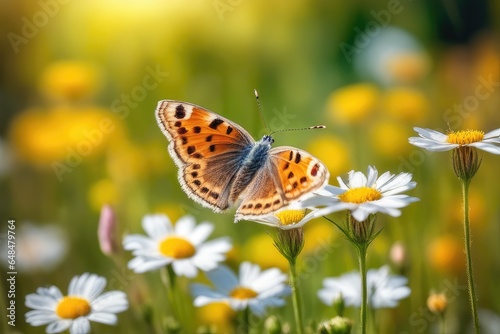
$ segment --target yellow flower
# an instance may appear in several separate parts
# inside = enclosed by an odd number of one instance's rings
[[[244,247],[243,255],[244,259],[254,263],[259,264],[262,268],[266,268],[277,267],[284,271],[288,270],[288,263],[286,259],[282,255],[274,246],[272,238],[269,237],[269,235],[263,233],[252,236],[246,243]]]
[[[380,121],[374,124],[369,133],[371,143],[373,147],[377,152],[389,157],[395,157],[408,151],[412,147],[407,142],[407,138],[411,133],[409,128],[398,122],[385,120],[387,121]]]
[[[328,108],[335,121],[345,124],[362,122],[364,120],[374,111],[377,106],[379,99],[379,90],[375,85],[367,83],[362,83],[358,84],[353,84],[338,89],[331,94],[328,101]]]
[[[113,204],[117,203],[119,198],[119,194],[116,186],[112,180],[108,179],[102,179],[91,186],[88,193],[88,198],[91,208],[96,211],[99,211],[103,205],[108,204]]]
[[[233,323],[236,317],[236,313],[227,303],[221,302],[214,302],[201,307],[197,308],[197,319],[199,319],[200,323],[206,325],[213,325],[216,327],[217,333],[232,333]]]
[[[416,89],[401,87],[389,89],[385,92],[382,102],[382,110],[384,110],[390,115],[397,119],[398,119],[414,123],[423,121],[427,116],[429,108],[429,102],[423,93]]]
[[[465,268],[465,263],[463,253],[463,246],[460,240],[458,240],[454,235],[443,235],[433,240],[429,245],[427,249],[427,256],[432,267],[441,273],[454,274],[458,274],[463,272]]]
[[[74,61],[64,61],[55,63],[46,68],[40,79],[40,89],[49,97],[60,100],[78,100],[92,97],[99,89],[101,85],[101,79],[99,73],[95,67],[86,63]]]
[[[330,134],[326,134],[316,137],[308,146],[308,151],[319,159],[325,164],[331,175],[339,175],[347,170],[351,160],[349,150],[346,144],[340,139]]]
[[[148,168],[148,162],[141,148],[127,141],[120,142],[108,152],[107,167],[108,174],[113,176],[116,179],[122,181],[132,180],[146,175]]]
[[[56,108],[46,111],[32,109],[19,114],[13,121],[11,125],[10,137],[17,155],[21,160],[40,165],[49,165],[55,161],[64,161],[72,167],[89,157],[93,157],[101,153],[111,137],[118,133],[117,129],[121,124],[112,114],[103,109],[97,108],[80,109],[64,108]]]
[[[331,222],[326,221],[325,219],[320,219],[311,224],[308,224],[304,231],[304,235],[305,243],[302,251],[304,255],[317,251],[319,247],[329,247],[333,241],[336,236],[334,226]]]

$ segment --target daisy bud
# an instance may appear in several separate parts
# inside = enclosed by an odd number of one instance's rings
[[[444,293],[431,293],[427,300],[427,306],[430,311],[438,315],[442,315],[445,311],[447,307],[448,302],[446,297]]]
[[[350,334],[352,326],[352,321],[347,318],[337,316],[329,320],[322,322],[318,327],[318,332],[321,334]]]
[[[275,246],[282,255],[290,262],[296,263],[294,262],[300,253],[304,245],[304,232],[302,227],[291,229],[287,230],[277,229],[271,233]]]
[[[378,233],[374,233],[375,220],[376,216],[375,214],[369,215],[367,219],[361,222],[357,221],[349,212],[348,216],[348,220],[347,224],[348,224],[349,237],[354,244],[363,245],[368,245],[374,238]]]
[[[470,181],[480,167],[481,161],[478,157],[477,149],[475,147],[467,146],[460,146],[452,150],[452,155],[453,169],[457,177],[464,181]]]
[[[265,333],[270,334],[281,334],[282,332],[282,328],[280,320],[275,316],[271,316],[266,319],[264,323]]]
[[[118,251],[118,245],[116,239],[116,233],[117,223],[114,211],[110,205],[104,205],[101,210],[98,228],[98,235],[99,243],[101,250],[105,255],[110,256],[116,254]]]

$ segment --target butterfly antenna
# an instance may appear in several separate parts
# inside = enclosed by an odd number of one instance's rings
[[[315,126],[311,126],[307,127],[299,128],[283,129],[271,132],[270,135],[272,135],[276,133],[286,132],[293,131],[298,131],[316,129],[323,129],[327,127],[324,125],[317,125]]]
[[[262,108],[260,103],[258,91],[255,89],[254,88],[254,92],[256,99],[259,110],[260,116],[265,128],[267,133],[271,132],[270,131],[265,121],[265,117],[264,119]]]

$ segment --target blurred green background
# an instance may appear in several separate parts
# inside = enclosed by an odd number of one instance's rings
[[[278,266],[286,271],[285,261],[276,254],[263,226],[248,222],[233,224],[232,214],[215,214],[188,199],[178,185],[176,168],[166,150],[167,142],[155,122],[154,111],[160,99],[175,99],[198,104],[238,122],[258,140],[265,132],[252,89],[258,88],[266,122],[274,130],[325,124],[328,129],[275,134],[276,145],[294,145],[315,154],[329,167],[332,185],[338,185],[336,178],[352,169],[365,171],[368,165],[376,165],[380,172],[412,172],[419,186],[408,194],[422,199],[404,210],[400,219],[380,216],[378,222],[384,229],[369,250],[368,263],[371,269],[390,263],[394,272],[406,275],[413,293],[396,308],[376,312],[380,333],[428,333],[438,324],[424,305],[431,289],[447,292],[450,302],[447,320],[450,332],[467,332],[470,324],[462,246],[460,185],[451,169],[450,152],[429,153],[407,144],[415,126],[446,130],[479,129],[486,132],[500,127],[500,50],[499,41],[500,3],[496,1],[261,1],[225,0],[203,1],[111,0],[71,1],[67,0],[7,1],[0,2],[0,126],[0,215],[3,248],[7,219],[15,219],[18,229],[17,325],[13,332],[43,333],[44,327],[32,328],[24,323],[24,296],[39,287],[54,283],[65,293],[71,276],[88,271],[108,277],[110,288],[126,290],[131,306],[114,327],[96,325],[97,333],[146,331],[145,314],[153,310],[152,331],[161,331],[163,317],[169,312],[157,272],[138,276],[123,268],[131,254],[121,252],[110,259],[101,253],[96,234],[100,208],[107,203],[115,208],[119,223],[119,234],[143,233],[139,223],[145,214],[163,211],[174,221],[185,213],[216,223],[215,236],[230,235],[235,247],[227,261],[233,266],[246,259],[265,267]],[[484,153],[481,167],[471,185],[471,215],[476,283],[480,309],[500,315],[500,252],[499,157]],[[315,297],[323,278],[357,269],[355,252],[331,224],[319,219],[306,225],[306,247],[302,256],[302,284],[307,322],[331,317],[333,312]],[[232,313],[215,309],[198,311],[198,323],[217,322],[221,333]],[[404,264],[391,260],[390,249],[397,241],[405,247]],[[291,303],[282,309],[273,311],[291,322]],[[53,232],[49,243],[38,227]],[[357,320],[357,310],[349,309],[347,315]]]

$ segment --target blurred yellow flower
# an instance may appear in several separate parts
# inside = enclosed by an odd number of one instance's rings
[[[242,253],[243,260],[249,261],[260,265],[263,269],[267,268],[276,267],[284,271],[287,271],[289,267],[286,259],[276,248],[271,237],[264,233],[263,233],[252,236],[246,243]]]
[[[332,135],[326,134],[314,138],[308,145],[308,151],[322,161],[328,169],[331,175],[338,175],[348,170],[351,160],[349,149],[345,143],[340,139]]]
[[[31,109],[20,114],[12,121],[10,135],[11,141],[16,154],[21,160],[40,165],[48,165],[56,161],[65,161],[72,169],[86,158],[95,156],[102,152],[110,138],[119,133],[117,129],[122,125],[111,113],[104,109],[94,107],[84,109],[62,108],[56,108],[46,111]]]
[[[118,202],[119,197],[119,193],[117,187],[111,179],[102,179],[93,184],[90,188],[88,194],[88,200],[92,209],[99,212],[104,204],[114,204]]]
[[[148,167],[148,162],[144,157],[144,152],[142,148],[125,140],[113,147],[113,149],[108,151],[107,162],[107,168],[108,174],[113,176],[114,179],[121,181],[133,180],[147,175]]]
[[[408,151],[412,148],[408,143],[408,138],[412,133],[410,128],[398,122],[386,120],[377,122],[373,125],[369,132],[370,141],[373,148],[379,153],[389,157],[395,157]]]
[[[429,103],[425,95],[421,91],[411,88],[400,87],[396,88],[388,89],[384,94],[382,101],[382,109],[390,115],[397,119],[398,119],[413,123],[417,123],[425,120],[429,110]]]
[[[335,90],[330,96],[328,100],[328,108],[334,120],[344,124],[363,122],[377,107],[379,100],[379,90],[375,85],[367,83],[360,83],[346,86]]]
[[[197,314],[197,318],[201,324],[206,325],[212,325],[216,327],[216,333],[232,333],[233,323],[235,321],[236,313],[227,303],[221,302],[214,302],[198,308],[196,310]]]
[[[469,218],[472,229],[477,232],[482,231],[488,226],[488,222],[486,218],[487,207],[486,203],[486,199],[484,195],[481,191],[475,190],[469,190]],[[462,198],[460,194],[449,208],[449,212],[448,217],[451,217],[449,224],[455,228],[456,228],[463,219],[463,215]]]
[[[77,100],[86,99],[94,96],[101,86],[101,77],[99,71],[92,65],[87,63],[75,61],[62,61],[53,64],[46,68],[41,77],[39,85],[41,91],[51,98],[59,100]]]
[[[407,52],[403,52],[393,55],[387,65],[387,70],[394,79],[394,81],[404,83],[411,83],[419,81],[426,76],[429,70],[430,64],[428,56],[423,52],[418,52],[411,51]]]
[[[305,242],[302,250],[302,254],[306,256],[310,253],[317,251],[319,247],[331,249],[331,246],[337,235],[333,224],[329,222],[322,218],[311,222],[305,227],[304,232],[304,238]]]
[[[465,262],[462,242],[453,235],[442,235],[433,240],[427,247],[427,255],[430,265],[439,272],[450,274],[459,274],[464,272],[465,268]]]

